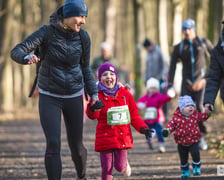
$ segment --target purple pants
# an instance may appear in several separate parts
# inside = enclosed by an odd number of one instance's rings
[[[124,172],[127,167],[127,149],[123,149],[121,150],[115,149],[117,150],[109,150],[101,152],[100,151],[100,156],[102,172],[101,177],[102,175],[102,180],[111,180],[113,176],[112,177],[113,164],[115,168],[118,172]]]

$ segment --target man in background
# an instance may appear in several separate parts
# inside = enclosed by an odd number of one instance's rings
[[[165,94],[166,92],[167,79],[168,67],[166,63],[163,55],[159,46],[153,42],[148,38],[146,38],[143,43],[143,45],[146,51],[147,51],[146,58],[146,64],[145,68],[144,80],[145,84],[150,78],[156,78],[160,83],[160,93]],[[164,104],[162,108],[164,115],[164,119],[165,117],[163,124],[168,118],[168,104]]]
[[[169,73],[168,84],[169,86],[173,86],[173,82],[176,68],[176,64],[180,61],[183,65],[182,73],[181,96],[187,95],[191,96],[194,101],[199,112],[204,112],[203,104],[203,100],[205,87],[205,78],[207,65],[206,64],[206,58],[209,56],[213,46],[211,42],[208,39],[197,36],[196,32],[196,28],[195,21],[189,18],[183,22],[182,26],[182,30],[184,38],[179,44],[175,45],[172,53],[171,58]],[[207,150],[208,146],[203,136],[207,133],[206,131],[206,127],[203,123],[199,123],[200,130],[202,134],[201,139],[199,145],[202,150]]]
[[[112,54],[112,50],[111,45],[107,42],[103,42],[100,44],[101,54],[101,55],[93,59],[93,61],[91,67],[95,77],[96,80],[97,78],[97,71],[100,65],[104,63],[105,62],[109,62],[115,66],[117,69],[117,63],[115,59],[113,58]]]

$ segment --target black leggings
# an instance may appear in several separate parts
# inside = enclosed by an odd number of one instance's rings
[[[71,152],[72,159],[75,165],[78,177],[81,178],[85,176],[87,156],[87,151],[84,146],[82,140],[83,142],[83,97],[81,96],[73,98],[57,98],[41,94],[40,93],[39,100],[39,112],[41,124],[46,138],[45,166],[47,174],[49,180],[61,180],[61,173],[62,169],[60,153],[61,145],[61,113],[63,113],[64,120],[67,133],[68,142]]]
[[[193,143],[192,145],[188,146],[184,146],[180,144],[178,144],[178,151],[181,163],[181,165],[186,165],[187,162],[188,164],[189,151],[191,154],[193,162],[197,163],[200,162],[200,158],[199,143]]]

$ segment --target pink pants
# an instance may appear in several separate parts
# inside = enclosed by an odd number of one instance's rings
[[[110,180],[112,179],[112,175],[113,165],[114,164],[115,169],[119,172],[124,172],[127,167],[127,152],[129,152],[125,149],[121,149],[123,150],[109,150],[101,152],[100,151],[100,156],[102,172],[101,177],[102,175],[102,180]]]

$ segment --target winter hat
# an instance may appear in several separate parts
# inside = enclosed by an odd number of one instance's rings
[[[88,8],[86,4],[83,0],[65,0],[63,8],[63,17],[65,18],[79,16],[87,16],[88,14]]]
[[[149,78],[151,79],[147,80],[146,87],[148,91],[149,88],[153,88],[153,87],[157,89],[158,91],[160,87],[159,80],[155,78]]]
[[[186,95],[184,96],[179,97],[178,102],[179,109],[182,111],[185,107],[190,105],[195,106],[195,104],[191,97],[191,96]]]
[[[118,79],[117,74],[117,72],[115,66],[108,62],[104,62],[106,63],[101,64],[98,70],[98,80],[100,81],[102,73],[105,71],[110,71],[114,73],[115,73],[116,77],[116,81]]]
[[[196,30],[196,28],[195,21],[193,19],[189,18],[185,20],[182,25],[182,31],[184,31],[186,29],[192,29]]]
[[[145,47],[148,47],[152,45],[152,42],[147,38],[146,38],[143,43],[144,48]]]
[[[102,49],[111,50],[111,45],[107,42],[102,42],[100,45],[101,50]]]

